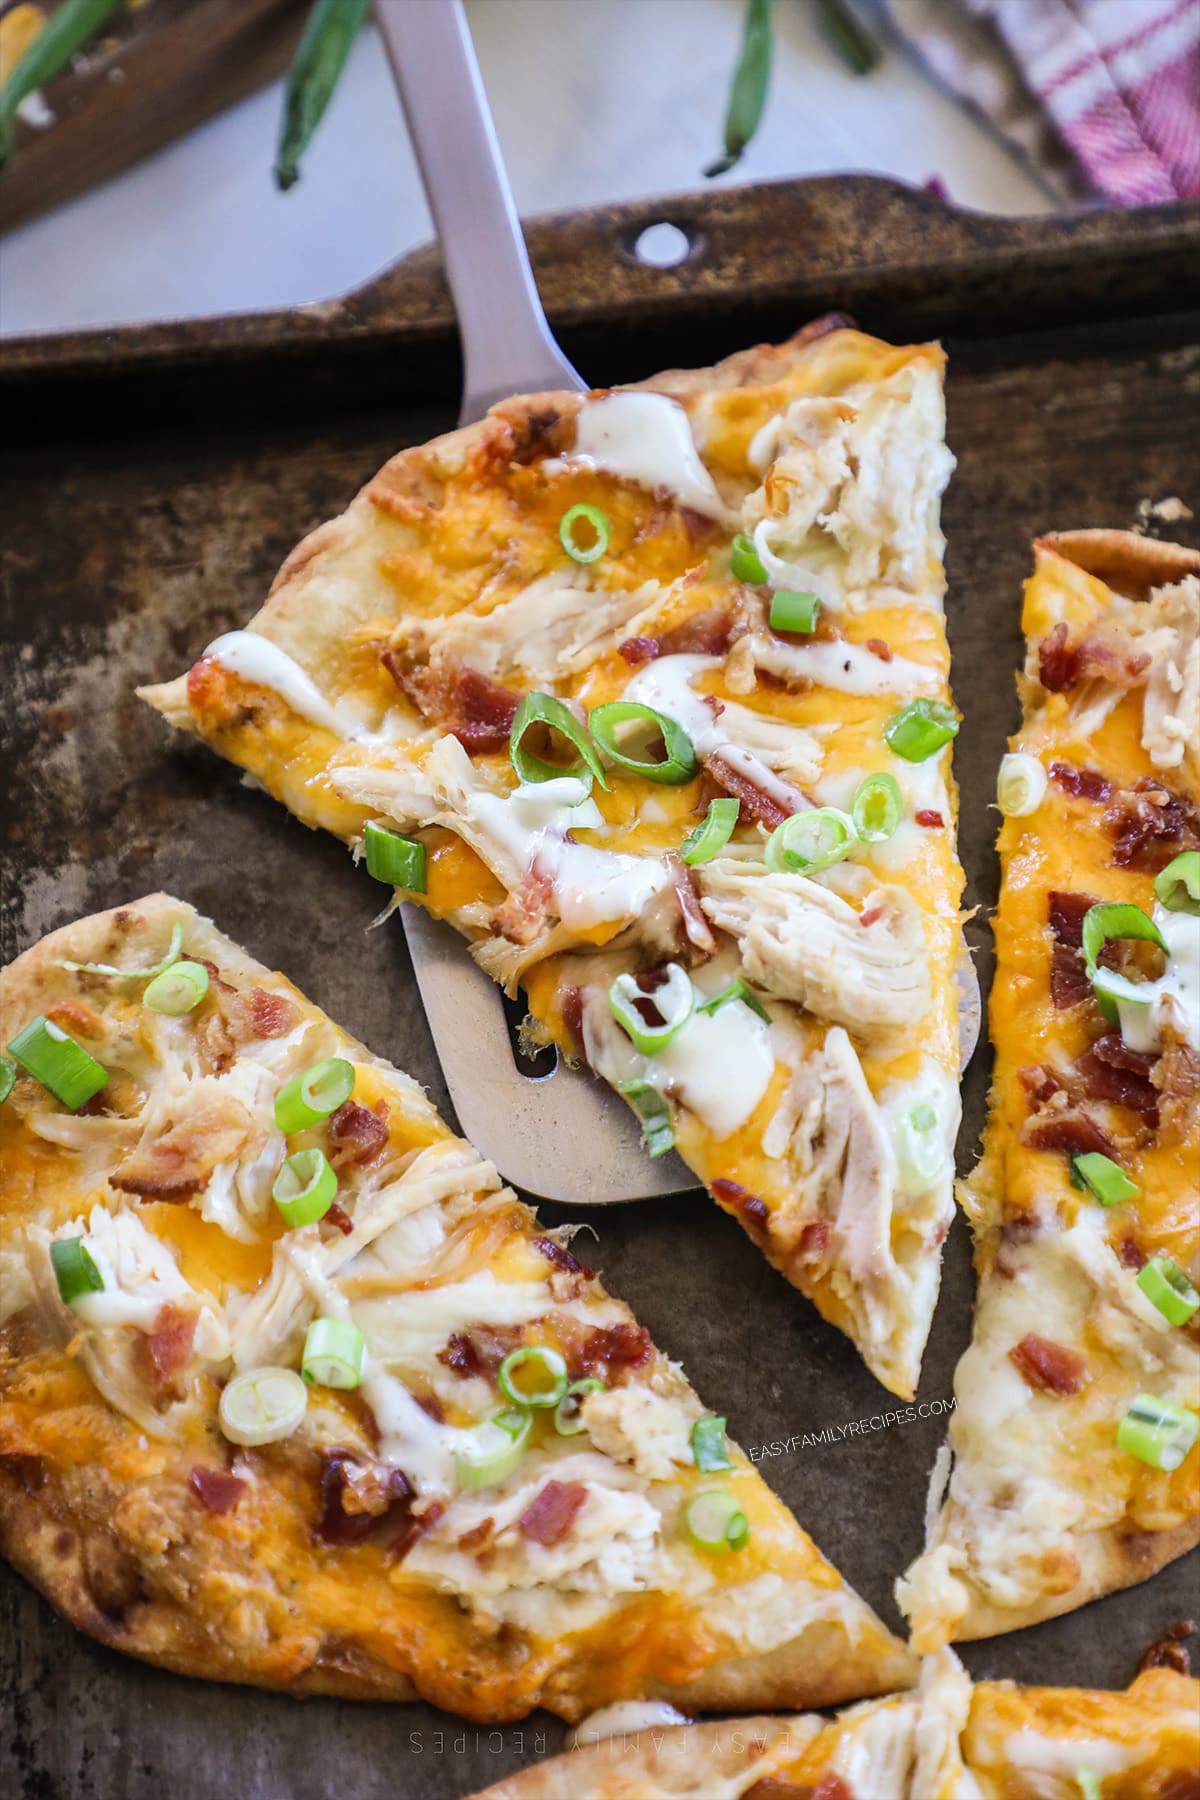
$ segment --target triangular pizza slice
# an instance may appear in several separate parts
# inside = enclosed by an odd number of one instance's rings
[[[53,932],[0,975],[0,1407],[0,1547],[74,1623],[106,1643],[189,1674],[355,1697],[421,1697],[479,1720],[513,1719],[543,1705],[569,1717],[621,1698],[660,1696],[691,1706],[792,1705],[882,1691],[913,1678],[913,1660],[825,1560],[625,1306],[610,1297],[561,1230],[547,1231],[467,1144],[450,1135],[417,1085],[349,1038],[281,976],[268,972],[185,904],[160,894]]]
[[[989,1009],[996,1059],[984,1155],[962,1191],[975,1232],[979,1288],[972,1344],[958,1366],[949,1442],[954,1467],[925,1552],[900,1589],[918,1648],[1016,1629],[1147,1577],[1200,1539],[1200,1105],[1200,553],[1118,532],[1079,531],[1040,541],[1025,598],[1024,719],[999,774],[1001,890],[995,927],[997,971]]]
[[[974,1685],[949,1650],[925,1659],[918,1691],[866,1702],[827,1722],[814,1716],[735,1718],[701,1724],[666,1723],[653,1709],[615,1708],[607,1718],[585,1723],[572,1750],[500,1781],[474,1800],[717,1800],[1050,1800],[1185,1800],[1196,1794],[1200,1754],[1200,1683],[1168,1668],[1141,1673],[1126,1692],[1022,1686],[1005,1680]]]
[[[368,869],[462,929],[478,962],[511,992],[523,985],[538,1033],[612,1082],[641,1114],[652,1154],[673,1145],[779,1269],[854,1341],[881,1382],[911,1398],[937,1292],[941,1245],[952,1216],[952,1150],[958,1122],[960,895],[949,743],[959,724],[949,698],[938,505],[952,462],[943,440],[942,355],[936,345],[896,349],[829,318],[788,342],[614,392],[520,397],[496,407],[485,421],[394,457],[347,509],[292,552],[250,628],[220,636],[181,679],[142,692],[167,718],[242,766],[307,824],[327,826],[365,854]]]

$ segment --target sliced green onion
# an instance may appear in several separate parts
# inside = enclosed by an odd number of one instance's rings
[[[1098,958],[1105,944],[1113,940],[1150,942],[1169,955],[1169,948],[1158,927],[1143,909],[1132,903],[1101,903],[1090,908],[1084,917],[1082,928],[1082,946],[1086,970],[1102,1014],[1112,1024],[1118,1020],[1117,999],[1132,999],[1134,1003],[1145,1004],[1137,992],[1137,986],[1107,970],[1103,982],[1099,981]],[[1123,981],[1130,988],[1130,993],[1123,992],[1120,985]]]
[[[1008,753],[1002,758],[997,777],[997,805],[1005,817],[1023,817],[1033,814],[1040,806],[1047,790],[1048,780],[1045,768],[1040,759],[1024,753]]]
[[[114,965],[102,963],[82,963],[65,960],[55,965],[71,971],[132,980],[149,980],[161,974],[178,961],[181,951],[184,928],[182,922],[177,921],[173,926],[167,952],[159,962],[147,969],[122,969]]]
[[[209,971],[202,963],[181,960],[154,977],[143,992],[142,1003],[148,1010],[161,1015],[181,1016],[193,1010],[203,999],[209,988]]]
[[[339,1389],[352,1389],[360,1386],[366,1355],[366,1345],[362,1333],[352,1321],[318,1316],[308,1327],[302,1356],[301,1371],[304,1382]]]
[[[878,773],[866,778],[856,792],[852,803],[851,816],[854,831],[861,841],[871,843],[887,841],[894,835],[900,823],[903,811],[903,798],[898,782],[888,773]]]
[[[768,578],[766,569],[750,537],[739,533],[733,539],[731,549],[731,570],[735,580],[758,585],[765,584]]]
[[[352,1095],[356,1078],[354,1066],[346,1059],[334,1057],[319,1061],[284,1084],[277,1093],[274,1105],[274,1119],[279,1131],[290,1134],[315,1126],[335,1112]]]
[[[701,1548],[716,1552],[742,1548],[749,1541],[749,1521],[734,1496],[724,1489],[707,1489],[696,1494],[688,1503],[684,1514],[687,1533],[693,1543]]]
[[[926,1192],[946,1167],[948,1158],[946,1145],[937,1110],[929,1102],[919,1102],[908,1109],[893,1123],[892,1136],[903,1191],[911,1196]]]
[[[740,1001],[750,1008],[760,1019],[769,1024],[770,1015],[758,997],[744,980],[739,977],[698,1009],[704,1013],[712,1015],[719,1011],[723,1006],[733,1001]]]
[[[667,1102],[650,1081],[642,1079],[632,1079],[617,1083],[617,1090],[628,1100],[642,1122],[645,1144],[651,1158],[655,1158],[674,1149],[674,1136],[670,1110]]]
[[[1151,1257],[1138,1274],[1137,1284],[1144,1294],[1172,1325],[1180,1326],[1186,1324],[1200,1308],[1200,1296],[1183,1270],[1167,1254],[1161,1253]]]
[[[859,840],[850,814],[831,807],[821,807],[790,815],[772,832],[766,843],[764,857],[768,869],[777,873],[791,872],[812,875],[827,869],[851,854]]]
[[[737,823],[740,807],[739,799],[721,796],[711,802],[705,819],[690,832],[683,842],[680,852],[682,862],[694,866],[708,862],[718,855],[728,842]]]
[[[610,702],[594,709],[589,716],[589,727],[596,742],[609,760],[625,770],[660,784],[680,785],[691,780],[699,768],[691,740],[677,722],[643,703],[625,700]],[[618,729],[632,722],[650,727],[650,733],[638,732],[637,737],[661,738],[663,756],[660,761],[630,756],[618,746]]]
[[[1103,1800],[1101,1782],[1099,1777],[1089,1769],[1081,1768],[1075,1771],[1074,1779],[1080,1791],[1081,1800]]]
[[[694,1011],[695,997],[690,978],[680,964],[667,964],[666,982],[652,993],[645,992],[631,973],[620,974],[611,984],[608,995],[610,1008],[618,1023],[643,1055],[652,1056],[667,1046],[677,1035]],[[654,1007],[664,1022],[660,1025],[647,1024],[639,1008],[639,1003]]]
[[[419,893],[427,892],[426,851],[424,843],[370,820],[364,827],[363,839],[367,871],[370,876],[393,887]]]
[[[1137,1186],[1117,1163],[1102,1153],[1088,1152],[1073,1156],[1071,1166],[1073,1185],[1081,1185],[1088,1190],[1105,1206],[1112,1206],[1136,1197],[1139,1191]]]
[[[511,1352],[501,1363],[497,1372],[497,1381],[502,1393],[515,1406],[523,1408],[556,1408],[567,1392],[569,1379],[566,1361],[559,1351],[545,1345],[528,1345]],[[530,1389],[515,1380],[516,1372],[525,1367],[537,1378],[537,1384]]]
[[[283,1219],[291,1227],[305,1226],[322,1218],[332,1205],[338,1187],[337,1174],[320,1148],[309,1148],[294,1153],[285,1159],[273,1184],[272,1196]]]
[[[769,612],[769,625],[775,631],[808,634],[814,631],[820,608],[820,599],[815,593],[798,591],[780,588],[773,592]]]
[[[953,708],[941,702],[923,698],[910,703],[891,719],[884,732],[885,740],[895,754],[910,762],[925,761],[958,734],[960,722]]]
[[[593,505],[581,503],[570,507],[563,515],[559,524],[559,537],[565,552],[577,563],[586,565],[598,560],[608,548],[611,526],[608,516],[599,508]],[[591,538],[580,541],[579,528],[580,524],[590,527]]]
[[[1200,1435],[1200,1416],[1183,1406],[1142,1392],[1133,1400],[1119,1426],[1117,1436],[1118,1448],[1165,1472],[1172,1472],[1181,1465]]]
[[[586,1377],[572,1383],[555,1409],[554,1420],[556,1430],[560,1435],[571,1436],[578,1435],[587,1430],[582,1418],[583,1396],[591,1392],[604,1391],[605,1383],[598,1378]]]
[[[608,787],[603,762],[587,730],[564,703],[555,696],[542,692],[533,692],[524,696],[516,712],[510,734],[509,757],[520,782],[525,784],[556,780],[566,775],[578,777],[586,783],[589,791],[593,777],[604,788]],[[524,737],[535,725],[566,739],[578,754],[571,763],[553,763],[537,756],[524,746]]]
[[[78,1298],[90,1292],[104,1291],[104,1281],[82,1237],[54,1240],[50,1246],[50,1258],[61,1299],[68,1305]]]
[[[472,1430],[456,1453],[456,1471],[460,1488],[475,1491],[502,1481],[521,1463],[527,1449],[532,1428],[532,1416],[525,1408],[507,1409]]]
[[[250,1370],[231,1379],[222,1391],[218,1411],[219,1422],[224,1436],[236,1444],[253,1447],[281,1440],[294,1432],[303,1419],[308,1404],[308,1389],[302,1377],[290,1368],[265,1366]]]
[[[1155,878],[1154,889],[1157,898],[1166,910],[1200,915],[1200,851],[1186,851],[1176,856]]]
[[[0,1104],[4,1103],[10,1095],[18,1073],[17,1066],[12,1060],[6,1057],[0,1056]]]
[[[104,1067],[62,1029],[42,1015],[38,1015],[6,1047],[17,1063],[40,1082],[64,1105],[76,1111],[105,1086],[109,1077]]]
[[[725,1433],[726,1419],[722,1416],[698,1419],[693,1425],[691,1433],[691,1445],[696,1468],[706,1472],[729,1469],[734,1466],[727,1454]]]

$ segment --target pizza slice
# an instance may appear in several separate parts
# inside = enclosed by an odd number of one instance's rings
[[[1002,885],[995,927],[997,971],[989,1009],[996,1064],[983,1157],[962,1191],[976,1236],[978,1291],[973,1341],[959,1364],[949,1442],[954,1470],[924,1553],[900,1588],[918,1649],[1015,1629],[1146,1578],[1200,1539],[1200,1301],[1200,875],[1200,553],[1116,532],[1081,531],[1041,540],[1025,598],[1024,720],[1000,771]]]
[[[184,903],[159,895],[56,931],[0,973],[0,1044],[6,1044],[0,1138],[0,1548],[73,1622],[105,1643],[186,1673],[306,1692],[427,1700],[483,1721],[517,1718],[542,1705],[569,1717],[620,1698],[659,1696],[695,1706],[794,1705],[884,1690],[913,1678],[913,1660],[828,1564],[643,1329],[570,1248],[568,1230],[546,1231],[467,1144],[451,1136],[413,1081],[354,1043],[282,977],[266,971]]]
[[[973,1684],[951,1653],[945,1650],[925,1660],[918,1691],[866,1702],[827,1722],[815,1716],[737,1718],[700,1724],[668,1723],[645,1710],[620,1709],[575,1733],[576,1748],[493,1785],[474,1800],[678,1800],[703,1794],[705,1800],[1051,1800],[1194,1800],[1200,1792],[1200,1683],[1167,1668],[1141,1673],[1125,1693],[1021,1686],[1004,1680]]]
[[[959,1114],[960,871],[948,747],[959,723],[949,699],[938,502],[952,462],[943,440],[942,355],[938,347],[893,348],[829,318],[784,343],[625,390],[515,398],[480,423],[394,457],[347,509],[293,551],[251,627],[219,637],[186,675],[142,697],[245,769],[304,821],[339,833],[378,877],[462,930],[478,963],[511,993],[524,986],[536,1033],[610,1081],[641,1114],[651,1155],[674,1146],[775,1265],[852,1339],[882,1383],[911,1398],[936,1297],[942,1242],[952,1217],[952,1155]]]

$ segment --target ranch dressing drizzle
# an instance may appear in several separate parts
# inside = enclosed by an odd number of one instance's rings
[[[367,743],[384,741],[361,721],[325,699],[309,676],[289,654],[261,634],[248,631],[234,631],[217,637],[203,653],[224,668],[247,681],[274,691],[299,715],[345,739]]]
[[[668,883],[667,870],[657,858],[609,851],[568,841],[566,834],[571,828],[592,828],[599,815],[594,803],[586,799],[579,807],[560,803],[534,809],[517,795],[475,793],[465,803],[487,835],[505,850],[522,872],[536,868],[552,882],[560,919],[570,929],[580,929],[639,916],[649,899]],[[507,881],[507,872],[497,871]]]
[[[1163,1027],[1168,1024],[1181,1031],[1192,1046],[1200,1048],[1200,917],[1184,912],[1171,912],[1156,903],[1152,917],[1168,948],[1167,965],[1159,980],[1144,985],[1147,1005],[1118,999],[1117,1004],[1122,1038],[1131,1049],[1152,1055],[1163,1049]]]
[[[681,504],[725,522],[730,515],[696,449],[686,411],[673,398],[649,392],[615,393],[583,401],[579,412],[575,448],[565,461],[596,467],[650,489],[665,488],[672,492]]]
[[[932,694],[940,688],[941,678],[937,670],[896,655],[887,662],[865,647],[841,640],[817,642],[802,646],[777,642],[762,635],[755,640],[755,664],[777,675],[799,677],[851,695],[904,694]]]

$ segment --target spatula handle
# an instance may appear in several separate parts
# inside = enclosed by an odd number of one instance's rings
[[[493,402],[514,393],[550,388],[582,389],[586,386],[554,342],[540,303],[461,0],[376,0],[376,18],[394,73],[440,242],[461,332],[464,362],[463,422],[479,417]]]

